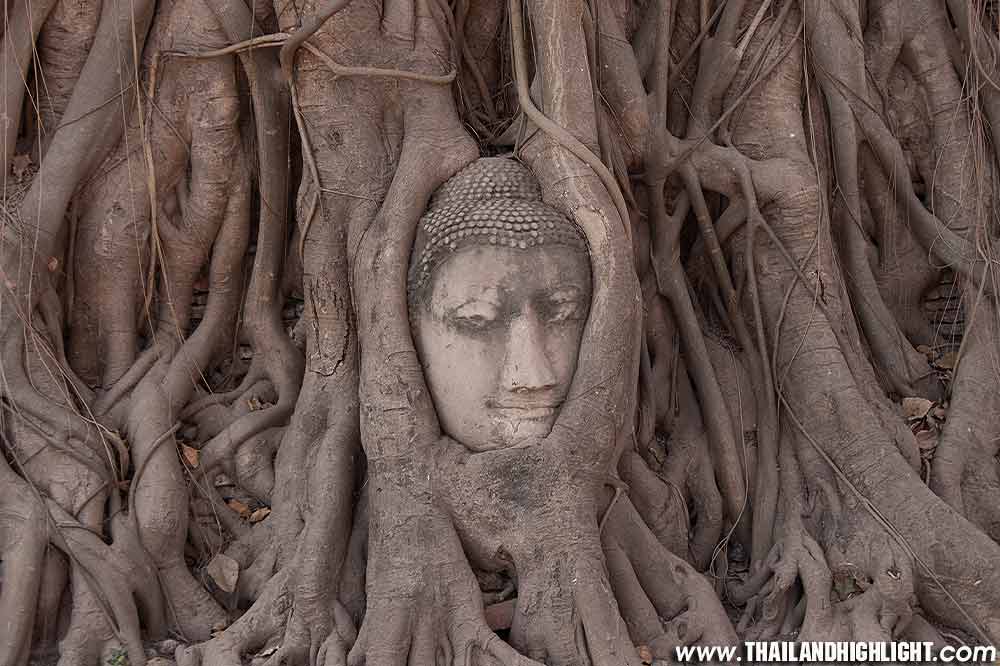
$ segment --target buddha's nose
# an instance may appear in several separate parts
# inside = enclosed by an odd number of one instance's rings
[[[556,385],[556,375],[545,349],[543,324],[535,314],[528,312],[516,317],[512,320],[502,372],[501,381],[504,389],[516,392],[523,392],[550,389]]]

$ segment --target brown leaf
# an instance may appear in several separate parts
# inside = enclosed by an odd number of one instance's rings
[[[652,664],[653,659],[653,655],[651,650],[649,646],[645,645],[640,645],[637,649],[639,657],[643,664],[648,665]]]
[[[239,566],[237,561],[221,553],[215,556],[209,563],[205,570],[219,588],[224,591],[230,593],[235,591],[239,573]]]
[[[59,260],[55,257],[50,257],[47,263],[47,267],[50,272],[55,273],[59,266]]]
[[[957,352],[951,351],[942,355],[934,364],[936,366],[943,369],[953,369],[956,367],[958,360]]]
[[[932,429],[925,429],[914,433],[919,448],[923,453],[927,453],[933,450],[938,445],[938,434],[936,430]]]
[[[250,516],[251,512],[249,507],[244,503],[236,499],[231,499],[227,501],[227,505],[234,511],[238,513],[242,518],[246,518]]]
[[[262,507],[252,512],[249,517],[249,521],[252,523],[257,523],[264,520],[271,512],[271,509],[267,507]]]
[[[185,444],[181,444],[182,455],[187,463],[191,468],[198,468],[200,461],[200,451]]]
[[[925,398],[917,397],[905,397],[902,401],[902,405],[905,417],[908,419],[924,419],[933,406],[933,402]]]

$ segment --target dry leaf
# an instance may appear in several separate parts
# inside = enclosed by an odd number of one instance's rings
[[[958,360],[957,352],[951,351],[942,355],[934,364],[938,367],[944,369],[953,369],[956,367]]]
[[[215,556],[210,562],[206,568],[206,572],[220,589],[229,593],[235,591],[239,573],[239,566],[236,560],[221,553]]]
[[[50,272],[55,273],[59,266],[59,260],[55,257],[50,257],[47,263],[47,267]]]
[[[250,514],[249,521],[252,523],[257,523],[265,519],[271,512],[270,508],[266,507],[262,507],[254,511]]]
[[[251,512],[250,508],[244,503],[236,499],[229,499],[226,503],[232,510],[238,513],[241,517],[246,518],[250,516]]]
[[[213,625],[211,629],[211,637],[215,638],[223,632],[226,628],[226,624],[221,622]]]
[[[905,417],[908,419],[924,419],[933,406],[933,402],[925,398],[917,397],[907,397],[902,399],[902,405]]]
[[[936,430],[932,429],[927,429],[925,430],[921,430],[914,433],[919,448],[922,452],[926,453],[934,449],[938,443],[938,435]]]
[[[182,455],[187,463],[191,468],[196,468],[199,466],[200,458],[200,451],[185,444],[181,444]]]
[[[652,663],[653,659],[653,655],[651,650],[649,646],[645,645],[640,645],[637,649],[639,657],[643,664],[648,665]]]

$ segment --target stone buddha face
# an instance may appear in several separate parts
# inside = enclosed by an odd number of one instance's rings
[[[591,297],[590,260],[583,237],[571,222],[541,202],[537,184],[523,166],[510,160],[491,158],[479,160],[443,186],[422,222],[410,274],[410,313],[416,345],[443,431],[472,450],[480,451],[515,446],[549,435],[572,382]]]

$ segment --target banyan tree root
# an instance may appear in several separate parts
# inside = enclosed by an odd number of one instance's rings
[[[528,447],[473,453],[441,435],[412,354],[378,352],[407,345],[403,295],[376,287],[396,283],[405,270],[415,222],[434,187],[456,167],[447,161],[430,170],[420,149],[420,129],[451,114],[430,115],[431,107],[417,108],[404,95],[404,118],[411,138],[404,142],[397,173],[379,215],[361,240],[354,277],[370,275],[375,288],[355,292],[362,349],[362,436],[369,462],[372,523],[369,544],[368,609],[351,659],[404,661],[403,646],[410,645],[410,655],[431,653],[443,638],[455,649],[452,617],[442,622],[414,613],[413,603],[434,608],[468,575],[468,565],[451,531],[458,529],[465,552],[478,564],[513,567],[517,571],[519,599],[511,628],[511,644],[527,657],[552,663],[577,663],[586,653],[596,664],[639,661],[607,576],[600,536],[598,499],[613,470],[615,431],[620,426],[614,415],[628,412],[628,387],[637,377],[638,348],[621,341],[636,341],[638,285],[630,271],[631,253],[620,218],[604,216],[615,208],[593,180],[573,171],[576,160],[551,163],[539,157],[553,148],[542,140],[526,149],[527,161],[536,165],[543,187],[588,233],[594,264],[595,303],[573,384],[579,397],[565,404],[551,436]],[[713,639],[717,628],[730,640],[735,637],[715,597],[705,596],[706,631]],[[471,613],[469,625],[483,626],[478,594],[462,600],[459,608]],[[448,506],[455,524],[441,523],[432,500],[436,496]],[[623,369],[610,379],[599,370],[608,363]],[[644,545],[666,552],[647,529]],[[413,589],[415,596],[391,597],[390,590]],[[421,546],[413,551],[399,546],[417,539]],[[489,504],[479,501],[483,489],[491,489]],[[428,569],[443,585],[428,584]],[[586,442],[576,439],[581,431],[589,433]],[[665,609],[670,600],[655,599]],[[583,38],[568,31],[565,38]],[[396,407],[405,398],[408,409]],[[589,423],[582,430],[576,418]],[[702,594],[711,588],[702,580]],[[670,617],[680,614],[679,603]]]
[[[58,626],[35,618],[70,605],[62,662],[92,664],[120,649],[141,664],[141,641],[179,627],[193,641],[228,619],[182,560],[190,491],[173,448],[175,429],[196,422],[195,505],[228,511],[208,481],[221,469],[271,505],[271,516],[253,527],[223,513],[239,575],[235,599],[248,612],[213,639],[179,651],[178,663],[236,665],[257,653],[270,663],[637,663],[639,645],[666,659],[677,644],[731,644],[736,636],[702,568],[751,550],[746,580],[715,581],[744,612],[738,633],[763,639],[798,631],[802,638],[884,640],[928,633],[922,614],[995,643],[1000,581],[983,563],[996,559],[996,421],[981,398],[995,374],[996,290],[989,280],[992,156],[980,118],[998,115],[990,32],[963,3],[915,2],[905,17],[893,3],[737,2],[722,3],[534,2],[510,6],[514,30],[508,39],[501,3],[395,2],[288,5],[176,3],[197,34],[153,28],[145,77],[134,76],[153,4],[86,6],[72,43],[51,41],[66,25],[66,7],[42,3],[28,9],[53,17],[43,26],[18,5],[4,39],[8,73],[26,72],[34,36],[42,27],[42,64],[91,49],[60,69],[38,131],[27,117],[6,124],[40,146],[43,162],[19,215],[5,217],[0,316],[6,493],[0,494],[0,552],[7,575],[0,591],[0,663],[24,664],[33,639],[51,640]],[[547,198],[586,229],[595,261],[594,344],[581,352],[580,381],[607,391],[565,409],[575,449],[567,428],[537,447],[479,455],[441,436],[409,337],[403,285],[414,224],[434,188],[476,155],[463,122],[492,144],[508,140],[542,180]],[[970,321],[950,383],[944,434],[936,448],[918,444],[884,390],[912,398],[935,389],[913,344],[934,344],[934,332],[909,311],[941,271],[927,259],[953,267]],[[243,329],[255,356],[237,390],[208,397],[204,377],[231,344],[243,290],[238,279],[250,205],[235,117],[243,84],[232,63],[239,57],[253,97],[261,214]],[[484,567],[515,574],[518,601],[508,644],[490,632],[474,572]],[[283,222],[296,169],[289,169],[287,79],[294,79],[303,164],[298,235],[291,243]],[[302,261],[304,358],[287,337],[279,310]],[[190,332],[189,298],[209,263],[207,316]],[[912,86],[906,100],[926,107],[903,117],[890,87]],[[707,327],[726,329],[731,356],[705,341]],[[907,278],[887,276],[895,250],[906,252]],[[262,26],[283,31],[248,50],[228,45],[259,37]],[[462,117],[447,90],[457,58]],[[504,467],[532,483],[518,498]],[[220,538],[198,542],[203,557],[224,546]],[[16,84],[6,91],[8,109],[22,106]],[[63,346],[63,317],[71,322],[69,360]],[[222,47],[226,55],[202,59],[197,52]],[[140,89],[145,113],[129,113]],[[273,45],[287,46],[283,73]],[[518,104],[525,115],[502,131]],[[487,486],[501,499],[477,502]],[[131,468],[131,498],[120,493]],[[890,294],[904,281],[914,294]],[[184,89],[185,75],[206,85]]]
[[[5,665],[18,666],[27,662],[31,647],[46,548],[48,544],[47,522],[44,507],[32,493],[26,482],[22,479],[3,461],[0,465],[0,473],[3,477],[5,489],[0,504],[3,517],[0,523],[0,547],[4,562],[5,583],[0,592],[0,609],[7,620],[0,629],[0,651]]]
[[[140,157],[142,166],[129,163],[137,157],[123,147],[103,182],[120,196],[95,199],[112,207],[106,218],[85,203],[81,256],[93,259],[92,245],[107,248],[110,265],[126,269],[125,274],[107,270],[107,263],[80,279],[80,306],[92,299],[105,315],[109,303],[121,322],[133,322],[145,295],[130,289],[147,256],[140,242],[101,245],[94,236],[119,240],[117,231],[95,225],[114,223],[115,215],[145,238],[154,236],[153,254],[163,272],[154,346],[139,361],[128,386],[105,406],[115,412],[104,416],[128,432],[136,473],[129,493],[128,520],[111,536],[130,551],[124,561],[144,563],[144,586],[166,593],[167,621],[162,601],[142,604],[143,625],[154,635],[162,635],[168,623],[190,638],[207,637],[210,630],[227,617],[190,574],[182,556],[186,527],[187,486],[172,446],[175,418],[209,363],[232,337],[242,289],[238,279],[248,231],[249,194],[236,121],[235,76],[231,61],[216,61],[171,71],[157,95],[160,114],[147,136],[139,110],[139,128],[130,129],[133,149],[153,138],[160,149],[161,189],[157,189],[152,153]],[[101,531],[108,488],[116,504],[119,486],[114,474],[128,467],[114,455],[98,427],[80,442],[76,422],[87,424],[86,417],[70,413],[54,429],[44,422],[32,433],[22,424],[11,434],[16,457],[23,458],[22,471],[37,490],[57,502],[49,510],[70,511],[84,526],[65,525],[61,528]],[[69,629],[61,650],[65,664],[89,663],[124,644],[134,664],[145,659],[139,641],[139,620],[133,607],[127,629],[123,623],[121,590],[112,594],[100,584],[103,576],[92,557],[88,570],[79,549],[70,547],[65,553],[71,563],[73,591]],[[64,365],[60,321],[50,325],[55,352],[38,362],[33,360],[46,345],[32,341],[25,372],[49,399],[67,405],[55,411],[60,415],[83,405],[88,414],[92,396]],[[107,354],[99,355],[106,387],[125,375],[135,359],[136,328],[127,326],[105,338]],[[213,246],[209,304],[201,326],[187,342],[179,339],[187,330],[193,285]],[[67,565],[60,555],[49,554],[41,590],[44,615],[56,618]],[[162,204],[186,172],[185,140],[180,131],[192,139],[190,182],[184,182],[181,205]],[[37,401],[6,389],[4,394],[15,413]],[[53,160],[73,156],[57,134],[53,140]],[[69,423],[69,442],[33,441],[31,436],[53,437]],[[145,211],[146,226],[126,217],[124,209]],[[31,316],[32,307],[16,308],[5,298],[6,311]],[[80,86],[94,77],[90,62],[80,78]],[[161,204],[168,213],[164,225],[154,223]],[[78,362],[93,379],[96,365]],[[66,113],[71,115],[81,102],[72,100]],[[152,41],[161,46],[162,31]],[[75,468],[59,460],[68,456]],[[22,365],[15,355],[11,368]],[[56,253],[50,242],[42,249]],[[108,281],[92,280],[95,273]],[[73,538],[55,544],[73,544]]]

